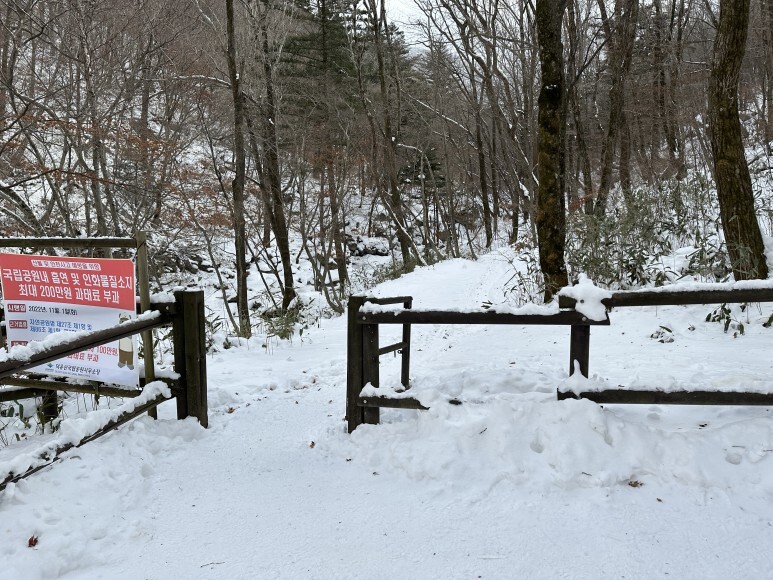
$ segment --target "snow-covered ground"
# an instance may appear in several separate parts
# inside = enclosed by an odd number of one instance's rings
[[[129,579],[220,578],[765,578],[773,573],[773,419],[769,408],[601,407],[587,401],[556,401],[555,388],[576,386],[567,379],[569,332],[567,327],[438,326],[413,327],[412,394],[430,405],[430,411],[382,410],[382,424],[346,433],[344,418],[346,336],[345,317],[327,320],[291,341],[263,348],[260,338],[209,357],[210,429],[174,420],[174,403],[162,405],[158,422],[145,417],[68,454],[62,462],[0,493],[0,578],[125,578]],[[773,304],[733,313],[746,332],[742,335],[704,320],[714,306],[624,309],[611,313],[612,326],[591,329],[591,383],[645,387],[771,390],[773,386],[773,328],[763,328]],[[414,295],[414,307],[469,308],[502,301],[511,270],[507,256],[494,251],[477,261],[451,260],[376,287],[376,295]],[[386,389],[398,382],[399,357],[382,358],[382,383]],[[399,336],[396,327],[382,333],[382,345]],[[448,405],[453,396],[464,404]]]

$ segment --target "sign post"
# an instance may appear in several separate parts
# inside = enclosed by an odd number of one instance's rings
[[[101,330],[136,317],[134,262],[127,259],[110,259],[55,257],[12,254],[0,254],[0,279],[5,306],[8,346],[42,340],[51,333]],[[102,382],[137,387],[138,379],[136,346],[133,336],[33,368],[35,372],[94,380]]]

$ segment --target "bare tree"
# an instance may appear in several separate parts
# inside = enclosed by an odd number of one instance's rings
[[[246,232],[244,212],[244,198],[246,163],[244,130],[245,126],[245,111],[244,96],[241,85],[241,76],[237,61],[234,7],[233,0],[226,0],[226,13],[227,43],[226,56],[233,103],[233,147],[235,162],[235,174],[232,184],[232,204],[234,224],[235,262],[237,281],[237,308],[240,335],[248,339],[252,333],[250,321],[246,279],[247,271],[245,266],[246,248]]]
[[[269,19],[270,6],[264,6],[262,0],[246,0],[256,51],[254,74],[260,75],[259,80],[262,84],[260,96],[256,98],[257,127],[251,128],[251,141],[262,194],[266,211],[280,256],[282,267],[282,309],[286,311],[296,296],[292,268],[292,259],[289,247],[289,232],[282,193],[282,183],[278,129],[280,113],[276,85],[275,65],[281,52],[281,41],[278,46],[272,46],[269,33]],[[279,16],[283,16],[281,9],[277,9]]]
[[[614,23],[610,22],[603,0],[597,0],[605,30],[610,56],[610,64],[609,115],[606,132],[606,138],[602,147],[601,174],[594,211],[597,217],[602,218],[606,211],[607,200],[611,186],[614,152],[620,147],[620,175],[625,194],[630,196],[630,173],[628,153],[630,149],[628,130],[625,114],[625,84],[629,71],[637,25],[639,0],[615,0]]]
[[[412,271],[416,264],[424,264],[424,260],[417,250],[408,230],[403,202],[399,184],[397,147],[400,140],[399,128],[401,100],[401,81],[398,74],[396,49],[386,14],[386,0],[362,0],[362,8],[367,28],[366,34],[356,34],[358,23],[353,24],[353,42],[352,53],[356,64],[361,102],[366,111],[372,142],[372,170],[380,175],[375,182],[379,196],[389,214],[395,227],[402,259],[402,267],[406,272]],[[379,96],[379,108],[374,107],[365,86],[364,56],[369,47],[365,41],[370,41],[375,56]],[[352,17],[357,20],[356,10]]]
[[[534,91],[538,58],[534,46],[533,7],[531,1],[505,2],[498,0],[424,0],[420,6],[442,39],[442,45],[452,48],[458,60],[457,91],[464,96],[473,126],[469,128],[470,142],[473,146],[482,208],[483,227],[488,245],[494,235],[503,202],[508,204],[512,213],[511,242],[517,239],[520,211],[530,218],[534,215],[529,202],[536,197],[536,179],[534,172],[536,101]]]

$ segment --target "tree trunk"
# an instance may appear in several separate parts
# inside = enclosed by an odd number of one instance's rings
[[[328,191],[330,203],[331,221],[332,236],[334,246],[335,258],[339,279],[339,288],[342,297],[349,281],[346,263],[344,227],[343,226],[341,216],[342,209],[335,177],[335,165],[332,159],[329,159],[327,164],[328,180]],[[341,199],[343,196],[343,192],[341,192]]]
[[[766,113],[765,136],[766,148],[769,155],[773,155],[773,0],[762,0],[763,4],[763,17],[765,21],[764,31],[765,47],[766,82],[763,97],[767,105]]]
[[[603,0],[598,0],[607,37],[607,42],[611,43],[610,54],[611,83],[609,93],[609,119],[607,127],[607,135],[602,147],[601,173],[597,200],[594,207],[594,213],[599,219],[605,215],[608,196],[612,186],[612,174],[614,154],[617,149],[621,133],[625,131],[623,109],[625,105],[625,86],[630,66],[638,16],[638,0],[616,0],[616,19],[614,30],[606,17]],[[625,11],[621,8],[625,1]]]
[[[569,76],[572,81],[567,97],[570,102],[574,127],[577,156],[578,173],[582,173],[582,194],[576,207],[570,205],[570,211],[582,207],[586,214],[591,214],[593,210],[593,179],[590,156],[586,139],[587,134],[580,103],[581,78],[578,72],[578,64],[582,67],[582,63],[577,61],[579,55],[583,54],[583,48],[580,44],[580,35],[578,34],[577,15],[574,5],[577,0],[569,0],[568,5],[568,24],[567,28],[569,44]]]
[[[237,279],[237,307],[240,335],[247,338],[251,337],[251,330],[246,282],[247,272],[245,265],[246,251],[246,232],[244,210],[244,191],[246,172],[244,126],[244,101],[241,89],[240,77],[237,65],[235,40],[233,0],[226,0],[227,40],[227,59],[233,104],[234,124],[234,140],[233,144],[235,161],[235,176],[232,183],[233,211],[235,250],[235,264]]]
[[[558,289],[569,284],[564,259],[565,239],[564,158],[564,138],[566,110],[563,105],[564,91],[563,58],[563,47],[561,39],[561,26],[567,0],[536,0],[536,23],[541,65],[541,87],[538,102],[538,170],[539,180],[536,224],[537,228],[540,262],[545,284],[545,301],[549,301]]]
[[[709,82],[709,121],[711,132],[711,145],[721,218],[732,269],[736,280],[767,278],[768,270],[765,259],[763,242],[756,216],[750,176],[744,152],[738,106],[738,87],[740,70],[745,51],[748,29],[750,0],[721,0],[718,28],[714,46],[713,60]]]
[[[490,248],[493,240],[491,213],[489,198],[489,189],[483,135],[483,122],[481,112],[482,105],[481,98],[478,94],[477,89],[476,80],[471,73],[471,87],[475,110],[475,134],[476,154],[477,158],[483,215],[486,248]]]
[[[281,182],[279,160],[278,139],[276,121],[278,108],[276,102],[273,79],[273,69],[271,57],[269,53],[268,36],[265,19],[260,22],[263,44],[263,64],[266,87],[266,108],[263,118],[265,157],[264,171],[270,194],[271,202],[272,227],[282,263],[283,271],[283,294],[282,309],[286,310],[295,297],[294,282],[292,268],[292,260],[289,248],[289,238],[288,227],[281,192]]]
[[[392,113],[391,108],[392,99],[387,82],[387,76],[384,51],[385,35],[388,35],[385,4],[386,0],[381,0],[378,6],[376,0],[369,0],[367,4],[373,29],[383,116],[382,137],[383,162],[387,173],[389,189],[388,203],[395,224],[403,262],[403,271],[408,272],[413,271],[416,261],[421,262],[420,256],[413,256],[411,250],[412,243],[407,231],[403,205],[399,189],[397,161],[396,155],[397,137],[394,133],[391,117]]]
[[[9,58],[11,43],[11,33],[10,29],[11,23],[11,4],[9,1],[6,5],[4,19],[6,26],[0,26],[0,119],[5,119],[6,111],[11,83],[11,74]]]
[[[671,20],[669,36],[670,43],[673,47],[672,51],[670,73],[667,88],[667,119],[669,126],[671,159],[676,178],[680,180],[686,178],[686,169],[684,128],[679,125],[676,118],[679,84],[682,77],[682,67],[684,40],[684,34],[687,23],[685,0],[672,0],[671,11]]]
[[[255,42],[260,47],[259,52],[262,62],[257,64],[262,68],[265,86],[265,97],[259,112],[261,145],[262,149],[258,148],[255,133],[251,128],[251,144],[256,158],[261,184],[261,193],[282,264],[282,309],[286,310],[296,295],[292,267],[292,258],[289,247],[289,232],[282,195],[279,156],[279,141],[277,131],[278,108],[274,82],[274,63],[269,44],[269,35],[265,12],[260,1],[253,0],[248,6]]]

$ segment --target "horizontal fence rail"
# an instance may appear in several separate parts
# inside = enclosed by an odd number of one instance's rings
[[[41,391],[63,391],[72,393],[91,394],[112,397],[124,397],[129,398],[137,396],[141,391],[102,384],[82,384],[67,382],[63,380],[47,380],[24,377],[12,376],[0,380],[0,387],[20,387],[15,389],[6,389],[0,390],[0,402],[14,401],[23,398],[31,398],[18,396],[20,392],[35,393],[30,397],[39,396]],[[140,379],[141,387],[144,380]]]
[[[739,303],[773,302],[773,288],[740,288],[738,289],[704,289],[673,291],[643,290],[613,292],[611,297],[602,299],[601,303],[608,308],[647,306],[694,305],[706,304]],[[560,296],[559,305],[563,308],[574,308],[575,303],[574,299]]]
[[[466,312],[423,310],[403,310],[401,311],[392,311],[360,312],[357,318],[358,322],[372,324],[456,324],[471,325],[476,324],[493,325],[610,325],[609,319],[597,321],[589,318],[574,310],[547,314],[519,314],[490,311],[476,311]]]
[[[664,391],[620,388],[575,393],[558,391],[558,400],[575,399],[587,399],[600,404],[638,404],[661,405],[696,405],[745,406],[773,406],[773,393],[743,392],[715,391],[700,390],[688,391]]]
[[[142,318],[120,324],[107,329],[91,332],[84,336],[77,336],[56,345],[48,347],[28,357],[10,358],[0,362],[0,379],[42,364],[63,358],[73,354],[123,338],[172,323],[172,317],[157,313],[153,313]]]

